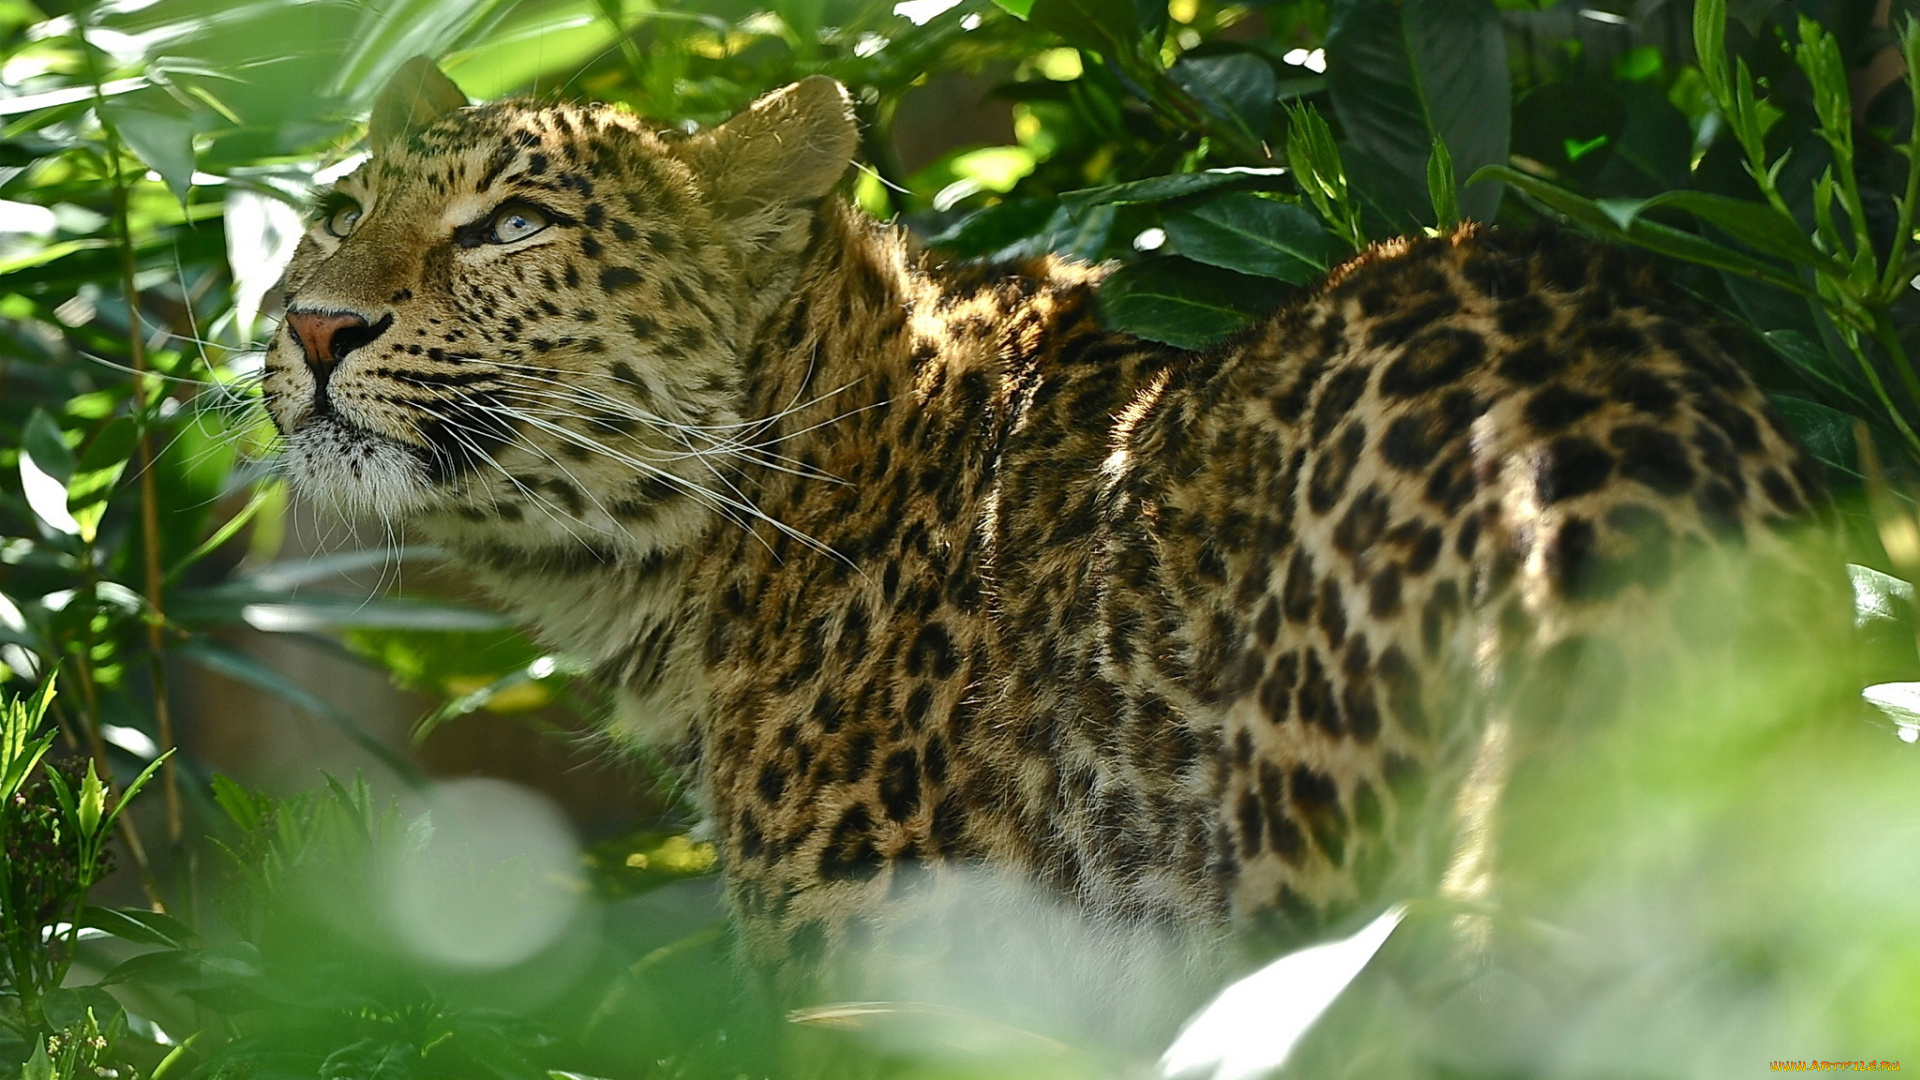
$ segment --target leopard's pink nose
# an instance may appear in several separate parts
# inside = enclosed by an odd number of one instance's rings
[[[366,319],[357,313],[333,311],[288,310],[287,322],[301,347],[308,365],[317,371],[339,363],[351,351],[373,340],[385,327],[385,319],[378,327],[370,327]]]

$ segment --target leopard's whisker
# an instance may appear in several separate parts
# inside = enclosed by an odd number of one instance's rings
[[[753,519],[762,521],[795,540],[819,552],[838,558],[844,558],[827,545],[763,512],[743,495],[737,502],[642,460],[616,451],[578,433],[514,409],[489,405],[476,401],[474,407],[518,418],[557,437],[621,463],[683,486],[689,494],[725,502]]]
[[[463,448],[488,464],[566,533],[584,547],[590,545],[568,524],[568,517],[562,509],[514,476],[478,443],[477,439],[452,418],[429,413],[442,422],[446,431],[459,441]]]
[[[737,457],[747,458],[775,471],[830,483],[845,484],[844,478],[806,466],[795,459],[767,451],[758,445],[727,442],[707,447],[695,447],[682,435],[686,450],[661,452],[660,459],[668,461]],[[561,420],[577,420],[591,427],[598,423],[598,418],[592,414],[555,408],[536,397],[537,404],[525,405],[515,404],[514,408],[526,410],[530,414]]]

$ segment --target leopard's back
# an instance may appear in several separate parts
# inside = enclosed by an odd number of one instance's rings
[[[967,315],[897,330],[912,341],[908,386],[831,460],[856,486],[772,503],[846,560],[794,566],[782,550],[739,540],[724,565],[740,591],[708,665],[738,673],[718,689],[713,770],[737,893],[777,953],[797,941],[836,941],[901,895],[914,866],[974,860],[1037,882],[1108,922],[1199,926],[1231,921],[1303,941],[1387,896],[1435,887],[1456,844],[1461,789],[1493,723],[1580,706],[1554,697],[1553,677],[1624,626],[1655,642],[1671,582],[1695,551],[1768,540],[1824,497],[1819,473],[1710,324],[1635,259],[1561,234],[1470,229],[1448,238],[1382,244],[1251,330],[1204,354],[1186,353],[1102,329],[1086,282],[1012,276],[946,301]],[[832,345],[824,324],[795,336]]]

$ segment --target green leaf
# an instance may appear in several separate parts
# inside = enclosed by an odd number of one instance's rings
[[[0,702],[0,801],[12,798],[47,751],[55,737],[53,732],[34,737],[54,696],[57,680],[48,675],[31,698],[24,699],[8,694]]]
[[[1163,216],[1163,226],[1177,253],[1197,262],[1294,283],[1306,283],[1324,274],[1333,255],[1331,238],[1315,216],[1299,205],[1279,202],[1246,192],[1233,192]]]
[[[91,543],[95,537],[98,525],[106,510],[110,498],[136,446],[137,429],[133,419],[123,417],[111,421],[96,434],[83,452],[67,485],[67,508],[83,540]]]
[[[1018,18],[1024,20],[1028,19],[1035,0],[992,0],[997,6]]]
[[[1087,261],[1096,261],[1103,258],[1113,230],[1118,208],[1113,205],[1094,206],[1081,214],[1064,204],[1057,207],[1042,230],[991,253],[987,258],[992,261],[1010,261],[1035,257],[1042,254],[1055,253]]]
[[[359,18],[335,74],[324,92],[343,97],[356,106],[367,106],[406,61],[416,56],[437,57],[447,52],[466,33],[492,19],[507,4],[507,0],[469,0],[455,4],[442,0],[400,0],[380,7],[357,7],[344,10],[357,13]]]
[[[1427,167],[1427,182],[1430,202],[1434,212],[1437,229],[1443,234],[1452,232],[1459,222],[1459,208],[1456,178],[1450,154],[1444,139],[1435,135]]]
[[[88,1024],[90,1012],[95,1023],[104,1028],[110,1027],[117,1018],[124,1023],[124,1010],[120,1003],[104,990],[96,986],[60,987],[48,992],[42,1000],[42,1010],[50,1026],[57,1030],[64,1029],[70,1031],[83,1028]],[[71,1080],[81,1080],[78,1075]]]
[[[1614,214],[1625,213],[1624,227],[1635,217],[1651,209],[1669,207],[1684,211],[1719,228],[1758,251],[1801,265],[1816,267],[1830,263],[1830,258],[1815,247],[1791,217],[1766,204],[1696,191],[1672,191],[1629,205],[1601,203]]]
[[[229,818],[244,831],[251,831],[259,827],[264,814],[271,808],[272,801],[270,797],[262,795],[256,796],[223,774],[214,774],[210,783],[212,794],[216,803],[227,813]]]
[[[1360,208],[1350,195],[1343,162],[1325,120],[1316,109],[1303,104],[1288,107],[1289,121],[1286,142],[1287,157],[1300,187],[1322,216],[1355,252],[1365,245]]]
[[[357,599],[351,596],[295,595],[289,592],[253,588],[241,583],[199,588],[182,587],[174,593],[168,609],[169,616],[189,626],[244,624],[269,633],[298,633],[356,628],[410,629],[428,631],[491,631],[513,626],[512,620],[499,613],[457,604],[392,597]]]
[[[186,570],[225,543],[240,531],[264,506],[284,498],[284,492],[273,483],[263,483],[254,490],[247,504],[186,555],[177,560],[165,573],[166,580],[170,583]]]
[[[1906,624],[1912,622],[1915,600],[1915,588],[1911,583],[1865,566],[1851,563],[1846,567],[1855,598],[1855,620],[1862,624],[1877,621],[1892,621]]]
[[[1050,199],[1010,199],[967,214],[940,232],[925,239],[928,246],[945,250],[962,257],[978,257],[1011,245],[1045,230],[1058,206],[1058,201]]]
[[[1859,456],[1853,431],[1858,420],[1854,416],[1822,404],[1794,396],[1774,394],[1769,397],[1782,416],[1806,446],[1809,453],[1833,474],[1863,480],[1858,466]]]
[[[1138,54],[1142,31],[1137,10],[1131,0],[1033,0],[1026,17],[1031,24],[1057,34],[1069,44],[1093,50],[1116,62]]]
[[[1284,289],[1269,279],[1253,277],[1175,257],[1159,257],[1126,266],[1110,275],[1101,285],[1097,299],[1103,321],[1114,329],[1187,349],[1203,349],[1274,308]]]
[[[1727,271],[1772,284],[1796,294],[1811,297],[1815,294],[1797,279],[1768,264],[1689,233],[1633,215],[1617,216],[1620,205],[1616,203],[1613,210],[1534,176],[1503,166],[1487,166],[1476,172],[1474,179],[1500,179],[1550,208],[1592,228],[1598,232],[1682,260]]]
[[[1504,31],[1493,0],[1337,0],[1326,42],[1329,92],[1348,141],[1396,175],[1409,195],[1422,189],[1433,139],[1444,139],[1459,174],[1508,161],[1511,97]],[[1493,221],[1502,193],[1498,184],[1487,184],[1462,193],[1461,213],[1476,220]]]
[[[1181,58],[1168,73],[1209,111],[1255,140],[1260,139],[1268,129],[1277,99],[1277,81],[1271,64],[1259,54],[1242,52],[1224,55]]]
[[[97,774],[94,761],[89,758],[86,774],[82,781],[78,799],[75,821],[82,836],[92,838],[99,834],[105,810],[105,786]]]
[[[139,793],[175,752],[175,748],[170,748],[149,763],[124,789],[111,811],[106,816],[102,826],[111,826],[114,821],[126,807]]]
[[[105,112],[123,142],[150,168],[157,172],[184,208],[196,166],[192,121],[184,117],[158,113],[109,103]]]
[[[421,1055],[418,1049],[408,1044],[370,1039],[363,1039],[330,1053],[319,1069],[319,1080],[413,1080]]]
[[[1127,204],[1160,202],[1227,188],[1247,186],[1274,187],[1287,173],[1287,169],[1233,167],[1154,177],[1113,185],[1067,191],[1060,196],[1060,203],[1076,211],[1108,203]]]
[[[55,420],[43,410],[36,407],[29,415],[23,434],[22,449],[34,458],[37,466],[63,486],[72,475],[77,463],[64,433]]]
[[[23,433],[19,466],[24,496],[36,516],[50,528],[68,535],[78,535],[81,526],[67,510],[67,481],[72,477],[77,464],[61,430],[50,415],[36,407],[30,415]]]
[[[56,1080],[54,1068],[45,1048],[45,1040],[38,1040],[35,1044],[32,1054],[22,1068],[21,1080]]]
[[[1726,35],[1727,15],[1726,0],[1696,0],[1693,12],[1693,32],[1696,58],[1710,93],[1725,111],[1731,98],[1726,59]]]
[[[130,942],[177,949],[189,947],[198,937],[191,928],[165,914],[139,909],[114,909],[88,905],[80,912],[79,925],[103,931]]]
[[[1774,330],[1762,332],[1761,337],[1774,353],[1784,359],[1804,375],[1846,399],[1856,399],[1855,391],[1848,377],[1853,369],[1839,363],[1823,348],[1806,335],[1795,330]]]

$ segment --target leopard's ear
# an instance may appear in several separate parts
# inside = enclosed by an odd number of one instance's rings
[[[763,96],[722,126],[680,144],[690,161],[711,187],[716,207],[724,217],[745,217],[775,206],[809,202],[824,196],[847,170],[859,141],[848,92],[834,79],[816,75]]]
[[[463,92],[426,56],[416,56],[404,63],[388,82],[378,98],[369,121],[369,139],[376,154],[382,153],[407,135],[468,104]]]

